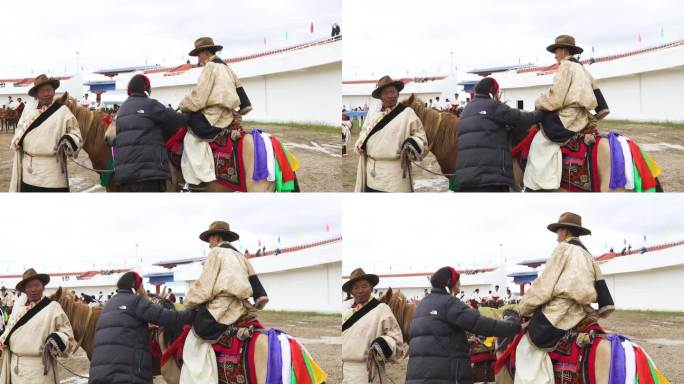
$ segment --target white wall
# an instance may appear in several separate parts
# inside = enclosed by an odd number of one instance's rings
[[[342,309],[342,304],[339,299],[342,284],[339,277],[341,273],[341,261],[304,268],[260,274],[259,277],[269,297],[269,301],[266,310],[309,311],[318,312],[339,313]]]
[[[278,122],[319,123],[334,125],[338,125],[341,118],[340,96],[341,88],[341,62],[292,71],[262,75],[242,79],[243,86],[253,106],[253,111],[246,116],[246,120]],[[176,85],[157,88],[153,88],[152,97],[158,100],[164,105],[171,104],[174,108],[178,106],[181,100],[191,89],[192,85]]]
[[[684,302],[681,298],[681,282],[684,275],[684,264],[665,268],[627,273],[622,273],[605,276],[606,282],[613,297],[617,309],[650,310],[677,311],[684,311]]]
[[[641,73],[627,76],[599,79],[598,84],[604,95],[611,110],[610,119],[625,119],[641,121],[684,121],[684,109],[680,94],[684,86],[684,66],[672,69]],[[515,107],[517,100],[524,100],[524,110],[534,110],[534,101],[538,95],[548,89],[550,85],[540,85],[531,87],[503,89],[502,100],[510,100],[509,106]]]

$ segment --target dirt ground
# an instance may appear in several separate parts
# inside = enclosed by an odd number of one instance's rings
[[[601,131],[606,133],[612,130],[619,132],[631,138],[643,148],[663,168],[663,173],[660,177],[661,183],[666,192],[684,192],[684,130],[680,128],[674,128],[656,125],[644,124],[616,124],[612,122],[603,122],[598,126]],[[417,192],[439,192],[448,190],[448,182],[446,178],[433,175],[413,166],[414,185]],[[356,172],[358,157],[353,151],[353,145],[358,137],[358,128],[355,129],[348,148],[349,156],[343,160],[343,191],[353,191],[356,178]],[[429,154],[420,164],[433,171],[439,171],[439,167],[433,155]]]
[[[619,311],[614,313],[607,319],[600,321],[601,325],[609,332],[622,334],[628,337],[634,342],[644,348],[667,379],[672,383],[684,383],[684,314],[669,314],[645,312],[627,312]],[[395,384],[403,384],[406,372],[407,360],[397,364],[389,365],[388,373]]]
[[[328,375],[328,384],[341,383],[341,341],[340,318],[336,316],[306,315],[289,313],[269,312],[262,312],[260,318],[262,324],[266,327],[272,327],[282,329],[289,334],[297,338],[307,349],[315,360]],[[83,376],[87,376],[89,363],[82,349],[76,354],[60,363],[72,371]],[[59,376],[64,384],[87,384],[87,379],[77,377],[60,367]],[[154,383],[159,384],[165,383],[161,377],[156,377]]]
[[[341,143],[340,134],[333,132],[322,132],[306,129],[290,127],[249,125],[249,129],[259,128],[278,137],[281,141],[299,160],[302,166],[297,173],[302,192],[332,192],[341,190],[341,171],[340,167],[341,151]],[[99,176],[93,172],[79,167],[71,162],[68,164],[71,190],[75,192],[91,191],[104,192],[99,186]],[[13,159],[13,152],[8,148],[13,134],[2,132],[0,136],[0,191],[4,192],[9,189]],[[86,153],[82,151],[77,161],[82,164],[91,167],[90,162]]]

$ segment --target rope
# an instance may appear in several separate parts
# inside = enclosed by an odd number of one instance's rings
[[[79,375],[81,374],[76,373],[67,367],[58,360],[55,360],[61,367],[70,373],[80,378],[89,379],[89,376]]]
[[[97,173],[100,174],[100,173],[113,172],[113,170],[105,170],[92,168],[82,164],[76,161],[76,160],[71,157],[69,157],[69,160],[78,166],[83,168]]]
[[[385,377],[389,380],[390,384],[397,384],[386,374],[385,369],[385,360],[381,353],[377,351],[374,347],[370,347],[372,348],[368,351],[368,358],[367,356],[366,366],[368,374],[368,383],[374,383],[376,376],[379,380],[380,384],[383,384],[383,371],[385,373]]]
[[[455,173],[447,174],[439,172],[433,171],[425,167],[420,165],[417,161],[413,160],[411,160],[411,163],[421,169],[425,171],[434,175],[446,177],[448,178],[449,177],[455,176]]]

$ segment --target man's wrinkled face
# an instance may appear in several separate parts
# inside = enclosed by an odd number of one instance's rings
[[[38,88],[37,92],[37,96],[38,100],[41,105],[50,105],[54,98],[55,94],[55,90],[51,84],[45,84]]]
[[[43,297],[44,287],[43,282],[38,279],[33,279],[26,283],[24,290],[27,296],[29,302],[36,302]]]
[[[564,48],[557,48],[555,51],[555,59],[559,62],[563,59],[571,55],[568,49]]]
[[[557,240],[559,243],[563,241],[568,237],[569,237],[569,232],[567,229],[563,228],[560,228],[556,230],[557,236]]]
[[[361,280],[352,284],[351,293],[356,303],[364,303],[370,300],[371,293],[373,288],[370,283],[366,280]]]
[[[396,87],[390,86],[383,89],[380,96],[384,107],[391,107],[397,104],[398,100],[399,93]]]
[[[208,239],[210,248],[211,248],[218,246],[222,241],[223,243],[223,238],[221,235],[215,234],[216,235],[211,235]]]

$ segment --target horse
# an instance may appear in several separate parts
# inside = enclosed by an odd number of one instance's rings
[[[254,156],[255,150],[253,137],[249,134],[244,134],[240,139],[242,146],[242,159],[244,166],[246,192],[276,192],[276,187],[275,182],[264,180],[256,181],[250,176],[254,174],[254,164],[255,166]],[[184,183],[184,180],[181,169],[169,160],[169,165],[171,172],[171,179],[167,184],[166,192],[179,192]],[[113,146],[116,136],[116,120],[113,120],[107,129],[104,137],[105,141],[109,146]],[[206,192],[234,192],[230,188],[216,181],[206,183]],[[299,192],[299,184],[295,174],[295,191]]]
[[[267,328],[260,331],[255,331],[251,337],[256,338],[254,341],[254,365],[257,384],[264,384],[267,378],[269,351],[269,342],[266,336]],[[182,327],[177,327],[170,329],[159,327],[154,334],[162,355],[167,352],[170,347],[182,332]],[[178,384],[180,380],[180,374],[182,366],[176,359],[169,359],[161,368],[162,375],[167,384]],[[163,306],[168,309],[175,309],[175,305],[166,298],[165,289],[161,295],[153,298],[153,302]]]
[[[427,107],[421,99],[413,94],[400,103],[413,109],[422,123],[426,133],[429,148],[436,158],[442,174],[448,177],[454,173],[457,158],[458,136],[460,120],[455,114],[445,111],[441,112]],[[611,170],[611,154],[608,140],[599,140],[597,144],[597,166],[599,183],[601,192],[617,192],[624,191],[624,189],[609,189]],[[524,170],[514,161],[515,190],[522,189]],[[526,136],[514,137],[513,146],[521,141]],[[662,187],[656,177],[656,190],[662,193]]]
[[[89,360],[91,360],[94,347],[95,330],[97,322],[102,312],[102,306],[89,306],[89,305],[77,300],[74,294],[59,287],[49,298],[54,301],[60,304],[71,324],[74,333],[74,337],[77,342],[77,346],[74,351],[80,347],[84,349]]]
[[[399,292],[394,293],[390,287],[385,295],[381,296],[379,300],[387,304],[392,310],[402,330],[405,342],[409,340],[411,323],[412,317],[415,310],[415,305],[407,302],[405,297]],[[611,366],[611,345],[607,342],[601,341],[596,347],[594,362],[595,370],[594,383],[608,383]],[[496,309],[487,307],[481,307],[477,309],[483,317],[484,316],[501,320],[505,311],[517,308],[517,304],[510,304]],[[494,376],[497,384],[513,384],[513,379],[507,369],[500,369],[498,373]],[[500,358],[503,352],[503,348],[497,348],[497,358]]]

